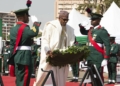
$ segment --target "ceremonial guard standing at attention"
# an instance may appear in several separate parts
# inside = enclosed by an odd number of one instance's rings
[[[118,60],[117,55],[117,54],[119,51],[119,45],[115,43],[115,37],[110,37],[111,46],[110,57],[108,63],[108,71],[109,79],[108,84],[115,84],[116,80],[116,68]]]
[[[102,67],[103,67],[108,64],[107,63],[110,53],[110,42],[109,35],[106,29],[100,25],[101,18],[103,17],[102,15],[95,13],[91,13],[91,23],[92,27],[88,30],[85,29],[83,25],[82,27],[82,24],[79,24],[80,28],[80,32],[84,35],[88,35],[88,44],[90,51],[90,53],[88,57],[87,56],[87,60],[88,66],[90,66],[94,64],[95,64],[100,74],[102,79],[103,79],[102,72]],[[97,79],[95,79],[98,85],[99,86],[102,84],[99,85],[99,83]]]
[[[36,21],[34,23],[32,28],[30,28],[27,24],[29,21],[29,16],[30,16],[28,12],[30,10],[27,8],[25,9],[21,9],[13,12],[16,14],[18,21],[16,24],[16,26],[12,27],[10,31],[10,43],[11,57],[9,61],[10,65],[11,63],[10,71],[10,75],[13,76],[16,76],[16,86],[29,86],[30,82],[31,70],[31,64],[32,60],[31,51],[31,44],[32,46],[31,42],[32,38],[38,35],[40,23]],[[15,75],[14,74],[14,65],[15,67]]]

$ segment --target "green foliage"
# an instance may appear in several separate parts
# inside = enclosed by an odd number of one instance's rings
[[[68,64],[72,64],[84,59],[86,59],[89,54],[90,50],[89,50],[88,46],[73,46],[69,47],[65,50],[58,50],[60,49],[54,50],[52,54],[53,54],[53,57],[48,57],[46,61],[50,63],[48,64],[51,64],[53,66],[61,66],[59,67],[64,66]]]
[[[80,10],[84,10],[84,12],[86,7],[91,8],[96,10],[96,14],[97,13],[103,14],[110,6],[113,1],[118,5],[119,8],[120,6],[120,0],[101,0],[101,3],[97,3],[96,4],[97,0],[93,0],[95,1],[92,3],[87,3],[81,4],[77,7],[79,8],[75,8],[80,11]]]
[[[72,46],[70,47],[69,47],[65,50],[61,50],[58,49],[54,51],[53,50],[53,54],[56,54],[61,53],[62,55],[67,54],[75,54],[79,53],[83,51],[85,52],[89,52],[88,47],[86,46],[81,46],[83,47],[77,46]]]
[[[113,1],[118,5],[119,8],[120,6],[120,0],[104,0],[104,4],[106,5],[106,9],[108,9]]]

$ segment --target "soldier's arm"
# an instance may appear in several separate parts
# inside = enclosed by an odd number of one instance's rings
[[[119,50],[119,45],[118,47],[117,43],[111,52],[111,54],[117,54]]]
[[[90,30],[86,30],[80,23],[79,25],[81,34],[86,35],[88,35],[88,31]]]
[[[105,47],[105,53],[104,58],[107,58],[105,59],[109,58],[110,52],[110,47],[111,49],[109,36],[107,30],[103,29],[102,30],[100,36],[100,37],[102,40]]]
[[[35,22],[32,27],[31,29],[28,25],[25,29],[27,33],[28,37],[34,37],[38,35],[39,29],[41,23],[39,22]]]
[[[39,47],[39,45],[34,45],[34,49],[33,52],[36,53],[36,52]]]

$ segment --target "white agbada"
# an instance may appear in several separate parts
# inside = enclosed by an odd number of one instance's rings
[[[68,74],[69,68],[68,68],[69,66],[68,65],[64,67],[58,68],[60,67],[54,67],[50,65],[48,64],[50,63],[46,63],[46,52],[50,50],[52,51],[56,49],[62,49],[69,46],[72,46],[74,42],[75,38],[73,29],[70,26],[66,25],[65,27],[61,27],[59,20],[55,20],[47,23],[46,24],[43,31],[42,36],[42,40],[41,53],[41,57],[40,64],[38,69],[38,73],[37,76],[36,81],[33,86],[41,86],[41,85],[43,81],[46,76],[47,73],[41,71],[41,68],[43,68],[43,70],[50,71],[48,70],[53,70],[56,84],[56,86],[65,86],[65,84]],[[50,76],[45,85],[46,86],[53,86],[52,83],[51,77]]]

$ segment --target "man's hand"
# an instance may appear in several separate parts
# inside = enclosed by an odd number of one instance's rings
[[[107,65],[108,62],[107,59],[104,59],[101,64],[102,67]]]
[[[51,57],[53,57],[52,52],[53,51],[49,51],[45,54]]]
[[[7,59],[7,63],[9,60],[10,59]]]
[[[31,16],[31,20],[33,23],[38,21],[37,17],[35,16]]]
[[[80,29],[83,29],[84,27],[84,25],[83,27],[80,23],[79,25]]]
[[[85,21],[80,24],[84,27],[88,25],[89,23],[86,21]]]

